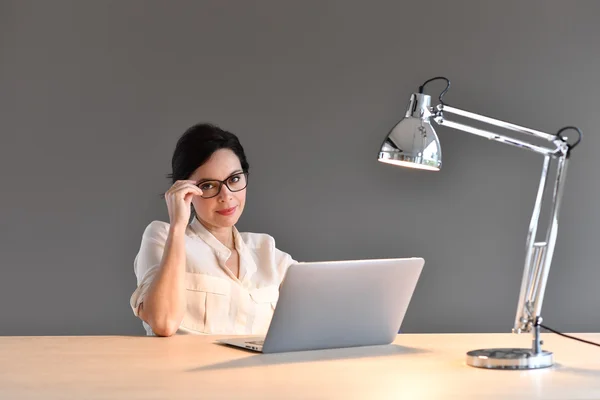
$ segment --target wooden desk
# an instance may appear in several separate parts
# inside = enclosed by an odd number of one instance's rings
[[[483,347],[528,347],[530,335],[496,334],[417,335],[403,334],[398,336],[395,345],[345,349],[262,355],[214,344],[215,337],[180,335],[169,338],[108,336],[68,337],[0,337],[0,399],[12,400],[23,399],[243,399],[442,399],[449,398],[472,399],[530,399],[535,398],[600,399],[600,348],[580,343],[551,334],[544,334],[544,348],[554,352],[556,365],[550,369],[527,371],[500,371],[476,369],[465,365],[465,351]],[[584,338],[600,342],[600,334],[580,334]]]

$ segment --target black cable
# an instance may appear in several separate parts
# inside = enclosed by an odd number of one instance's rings
[[[569,154],[572,149],[574,149],[581,141],[582,137],[582,133],[580,129],[574,126],[568,126],[561,128],[556,134],[557,137],[566,143],[567,143]],[[578,138],[575,143],[571,144],[568,143],[565,138],[563,138],[560,134],[564,131],[570,129],[575,130],[578,134]]]
[[[447,78],[439,76],[430,79],[424,82],[419,88],[419,93],[423,93],[425,85],[432,81],[440,79],[446,81],[447,85],[445,89],[441,92],[439,96],[439,100],[442,105],[446,105],[445,104],[442,99],[445,94],[448,90],[450,86],[450,82]]]
[[[564,337],[578,341],[600,347],[600,343],[593,342],[565,334],[548,327],[542,324],[539,324],[539,326],[551,332]]]

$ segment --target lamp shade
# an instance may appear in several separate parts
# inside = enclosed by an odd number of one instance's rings
[[[408,108],[403,119],[397,123],[384,140],[378,155],[378,161],[385,163],[407,167],[436,171],[440,169],[442,163],[440,142],[430,122],[431,113],[429,109],[431,99],[430,96],[414,92],[411,96]]]

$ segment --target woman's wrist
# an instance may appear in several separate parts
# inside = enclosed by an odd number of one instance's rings
[[[172,223],[174,224],[170,224],[170,234],[176,234],[174,235],[184,234],[187,228],[187,224],[181,223]]]

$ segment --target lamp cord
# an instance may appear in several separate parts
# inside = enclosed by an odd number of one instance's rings
[[[441,92],[439,96],[439,100],[441,105],[445,105],[445,104],[442,99],[445,94],[449,89],[450,87],[450,82],[447,78],[440,76],[429,79],[429,80],[425,81],[420,87],[419,85],[419,93],[423,93],[425,85],[432,81],[437,80],[445,80],[447,84],[446,88]]]
[[[569,335],[560,332],[541,324],[538,325],[546,330],[556,334],[560,336],[578,341],[600,347],[600,343],[598,343],[586,340]]]
[[[566,143],[567,143],[569,154],[572,149],[574,149],[581,141],[582,137],[582,133],[580,129],[574,126],[567,126],[562,128],[555,134],[558,138]],[[560,135],[562,132],[570,129],[575,130],[578,134],[578,139],[574,142],[576,143],[570,144],[568,143],[566,138]]]

